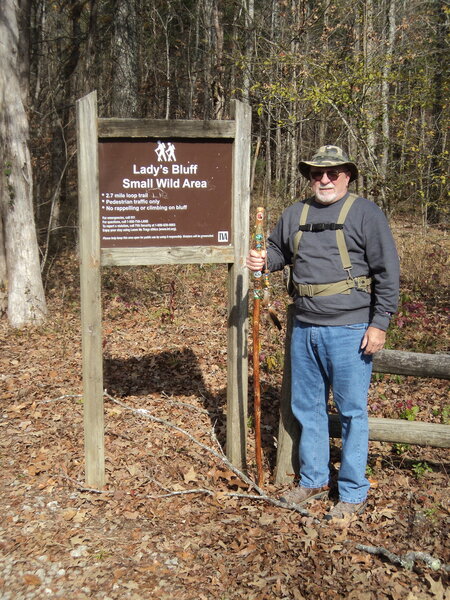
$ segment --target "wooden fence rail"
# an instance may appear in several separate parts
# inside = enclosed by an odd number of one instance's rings
[[[422,377],[442,379],[450,379],[450,354],[433,354],[417,353],[393,350],[382,350],[374,355],[373,368],[373,372],[406,375],[410,375],[418,377]]]
[[[291,392],[290,346],[294,313],[294,308],[292,304],[288,308],[284,369],[280,405],[280,421],[278,434],[277,463],[275,477],[276,483],[284,484],[292,481],[294,474],[298,472],[298,444],[300,431],[298,423],[291,411]],[[376,441],[422,445],[444,448],[450,448],[450,425],[381,418],[369,418],[369,440]],[[374,355],[373,372],[443,379],[450,379],[450,354],[435,355],[389,350],[384,350]],[[335,438],[342,436],[338,414],[329,417],[330,436]]]

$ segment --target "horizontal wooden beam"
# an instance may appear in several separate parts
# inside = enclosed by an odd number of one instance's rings
[[[430,354],[410,352],[394,350],[382,350],[374,355],[373,364],[373,371],[380,373],[384,373],[443,379],[450,379],[450,354]]]
[[[236,129],[235,121],[220,120],[212,121],[172,120],[137,119],[101,118],[98,121],[98,138],[146,138],[146,137],[162,139],[167,138],[227,138],[232,139],[235,137]]]
[[[444,448],[450,448],[450,426],[441,424],[383,418],[369,418],[369,439],[372,441],[377,441],[408,444]],[[329,416],[330,433],[331,437],[341,437],[341,426],[337,414],[333,414]]]
[[[102,266],[138,266],[168,264],[192,264],[215,263],[234,263],[235,259],[234,252],[234,248],[230,246],[224,247],[218,247],[187,246],[183,247],[165,247],[143,248],[105,248],[101,250],[101,262]]]

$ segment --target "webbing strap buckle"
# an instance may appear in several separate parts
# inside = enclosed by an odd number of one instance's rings
[[[301,296],[304,296],[312,298],[315,294],[314,292],[313,285],[311,284],[299,284],[299,291]]]

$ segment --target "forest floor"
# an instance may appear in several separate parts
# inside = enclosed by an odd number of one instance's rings
[[[372,484],[366,513],[338,524],[323,519],[331,504],[330,498],[310,502],[307,516],[275,505],[270,502],[284,490],[273,483],[284,336],[264,321],[262,347],[264,485],[265,499],[256,499],[254,490],[229,469],[220,452],[225,442],[226,384],[226,267],[206,265],[103,270],[103,291],[106,482],[104,489],[92,490],[84,484],[83,411],[81,371],[81,335],[77,257],[66,253],[52,265],[47,292],[50,319],[41,327],[13,331],[0,319],[0,461],[0,598],[4,600],[49,599],[212,600],[332,599],[393,600],[449,599],[449,492],[450,450],[370,442],[369,473]],[[432,245],[428,234],[421,247],[428,263],[418,257],[418,236],[406,229],[396,230],[402,258],[409,271],[402,284],[402,305],[389,343],[399,349],[438,352],[449,351],[448,325],[442,276],[449,250],[438,231]],[[449,423],[449,381],[374,375],[369,401],[370,415]],[[369,554],[361,545],[387,550],[402,558],[407,552],[423,552],[443,562],[436,570],[418,559],[411,570],[384,556]],[[253,432],[249,417],[248,476],[255,480]],[[285,312],[281,284],[275,283],[276,306],[281,318]],[[339,466],[338,440],[332,440],[333,465]]]

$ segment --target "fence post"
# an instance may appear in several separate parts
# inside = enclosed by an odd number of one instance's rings
[[[299,471],[299,441],[300,427],[291,410],[291,355],[290,348],[292,333],[294,314],[294,304],[289,304],[287,311],[284,366],[282,384],[280,403],[280,418],[277,443],[277,460],[275,474],[275,483],[280,484],[285,484],[293,481],[294,477]]]

